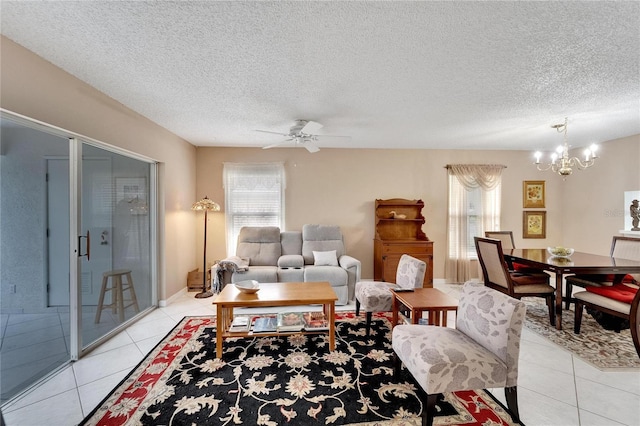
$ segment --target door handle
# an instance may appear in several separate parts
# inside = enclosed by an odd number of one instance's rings
[[[78,236],[78,257],[81,257],[86,256],[88,262],[90,259],[90,233],[88,229],[86,235],[87,236],[82,235]],[[86,253],[84,254],[80,254],[81,252],[81,240],[82,238],[86,238]]]

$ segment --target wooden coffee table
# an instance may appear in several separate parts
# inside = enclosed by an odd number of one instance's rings
[[[424,311],[428,311],[428,322],[430,325],[447,326],[447,311],[457,311],[458,304],[458,300],[450,296],[435,288],[417,288],[409,292],[400,292],[392,291],[393,299],[393,311],[392,324],[396,325],[398,323],[399,313],[401,306],[408,308],[411,313],[411,323],[417,324]]]
[[[260,290],[253,294],[246,294],[241,292],[232,284],[226,285],[213,302],[216,306],[217,311],[216,350],[216,356],[222,359],[224,338],[253,336],[252,332],[236,332],[230,333],[228,329],[233,319],[233,311],[235,307],[253,308],[260,307],[315,305],[319,304],[323,306],[323,311],[329,323],[329,347],[331,351],[335,350],[335,303],[338,298],[329,282],[293,282],[289,283],[260,283]],[[271,333],[260,333],[260,335],[271,335],[294,334],[291,332],[275,332]],[[297,331],[294,333],[303,333],[303,331]]]

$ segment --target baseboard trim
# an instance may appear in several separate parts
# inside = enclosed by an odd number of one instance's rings
[[[158,304],[160,308],[161,307],[165,307],[188,292],[188,290],[186,286],[179,291],[167,299],[159,300]]]

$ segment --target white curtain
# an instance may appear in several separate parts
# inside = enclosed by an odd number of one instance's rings
[[[462,165],[447,165],[449,179],[448,230],[448,244],[447,257],[445,261],[445,281],[450,282],[465,282],[471,277],[470,270],[471,260],[476,258],[473,236],[484,236],[485,230],[491,230],[500,229],[501,183],[501,176],[504,165],[476,165],[462,164]]]
[[[227,251],[227,256],[234,255],[237,243],[237,239],[241,226],[276,226],[284,229],[285,188],[286,188],[284,163],[224,163],[223,178],[225,193],[225,204]]]

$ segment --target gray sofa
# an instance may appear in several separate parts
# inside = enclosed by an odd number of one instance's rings
[[[244,262],[240,267],[221,271],[222,285],[245,280],[255,280],[259,282],[302,282],[329,281],[338,297],[337,304],[346,304],[353,298],[355,283],[360,280],[362,262],[346,254],[342,233],[338,226],[318,225],[303,225],[302,231],[282,231],[277,227],[243,227],[239,234],[236,252],[236,256],[227,259],[237,263],[234,259],[241,258]]]

